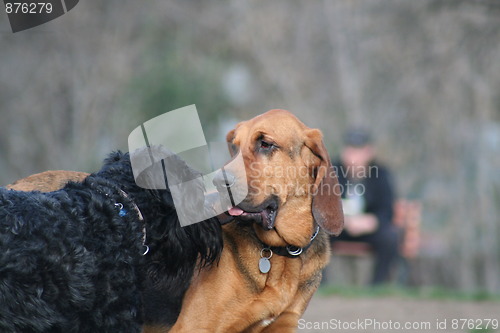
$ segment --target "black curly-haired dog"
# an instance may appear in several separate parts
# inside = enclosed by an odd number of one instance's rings
[[[110,155],[99,172],[90,175],[81,183],[68,183],[63,189],[48,193],[15,191],[0,188],[0,332],[140,332],[143,322],[172,325],[179,313],[184,295],[196,266],[211,264],[218,258],[222,249],[222,239],[219,221],[213,218],[185,227],[180,226],[171,195],[168,190],[147,190],[136,186],[132,172],[129,153],[116,152]],[[199,196],[191,197],[187,209],[201,209],[204,199],[201,191]],[[196,174],[192,169],[185,167],[183,172]],[[150,251],[143,256],[146,244]]]

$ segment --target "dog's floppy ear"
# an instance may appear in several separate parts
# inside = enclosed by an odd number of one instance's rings
[[[312,213],[315,220],[328,234],[339,235],[343,228],[344,217],[340,195],[340,189],[338,183],[337,176],[331,164],[329,156],[325,146],[322,140],[322,135],[320,131],[316,129],[311,129],[306,132],[306,136],[304,142],[305,146],[312,152],[315,157],[312,165],[315,181],[312,189],[313,193],[312,206]]]
[[[234,139],[235,135],[235,129],[233,129],[229,131],[226,136],[226,140],[228,143],[232,143]]]
[[[234,148],[233,141],[235,137],[235,129],[233,129],[228,132],[226,136],[226,140],[231,157],[232,155],[233,157],[236,153]]]

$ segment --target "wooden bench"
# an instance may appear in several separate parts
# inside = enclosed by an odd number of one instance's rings
[[[402,237],[401,236],[400,252],[401,256],[408,259],[415,258],[418,254],[420,242],[421,203],[417,201],[413,201],[402,199],[395,201],[393,223],[400,229]],[[335,241],[332,246],[332,252],[334,255],[347,256],[355,256],[355,257],[371,255],[372,249],[369,243],[359,242]]]
[[[332,264],[324,271],[324,283],[332,283],[340,285],[351,285],[362,286],[366,285],[373,269],[373,250],[370,244],[362,242],[350,242],[336,240],[332,246]],[[400,230],[401,234],[401,239],[399,251],[401,260],[398,261],[394,277],[398,281],[405,284],[409,282],[411,274],[411,261],[418,256],[420,245],[420,232],[421,212],[422,208],[420,202],[401,199],[395,202],[393,222]]]

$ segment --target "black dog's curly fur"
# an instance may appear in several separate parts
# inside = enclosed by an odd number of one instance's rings
[[[202,265],[214,262],[222,249],[222,237],[219,223],[214,218],[181,229],[170,193],[166,190],[145,190],[136,185],[132,173],[129,155],[116,152],[108,157],[101,171],[91,175],[81,183],[70,183],[61,190],[49,193],[21,192],[0,188],[0,332],[140,332],[142,323],[173,324],[179,313],[183,296],[200,257]],[[198,210],[203,203],[203,196],[185,203]],[[143,257],[144,225],[146,230],[146,242],[151,251]],[[134,205],[144,214],[144,221],[140,221]],[[186,172],[193,172],[190,168],[185,168]],[[124,206],[120,212],[119,203]]]

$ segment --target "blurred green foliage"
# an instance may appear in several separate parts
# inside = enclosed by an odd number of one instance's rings
[[[219,118],[229,113],[230,104],[222,88],[222,78],[224,71],[223,63],[215,58],[186,56],[172,43],[168,43],[162,47],[163,52],[158,52],[145,56],[146,60],[142,70],[130,85],[129,98],[133,98],[136,102],[131,105],[137,105],[139,109],[129,111],[135,114],[139,122],[145,121],[167,112],[189,105],[195,104],[206,135],[214,136],[218,126]]]

